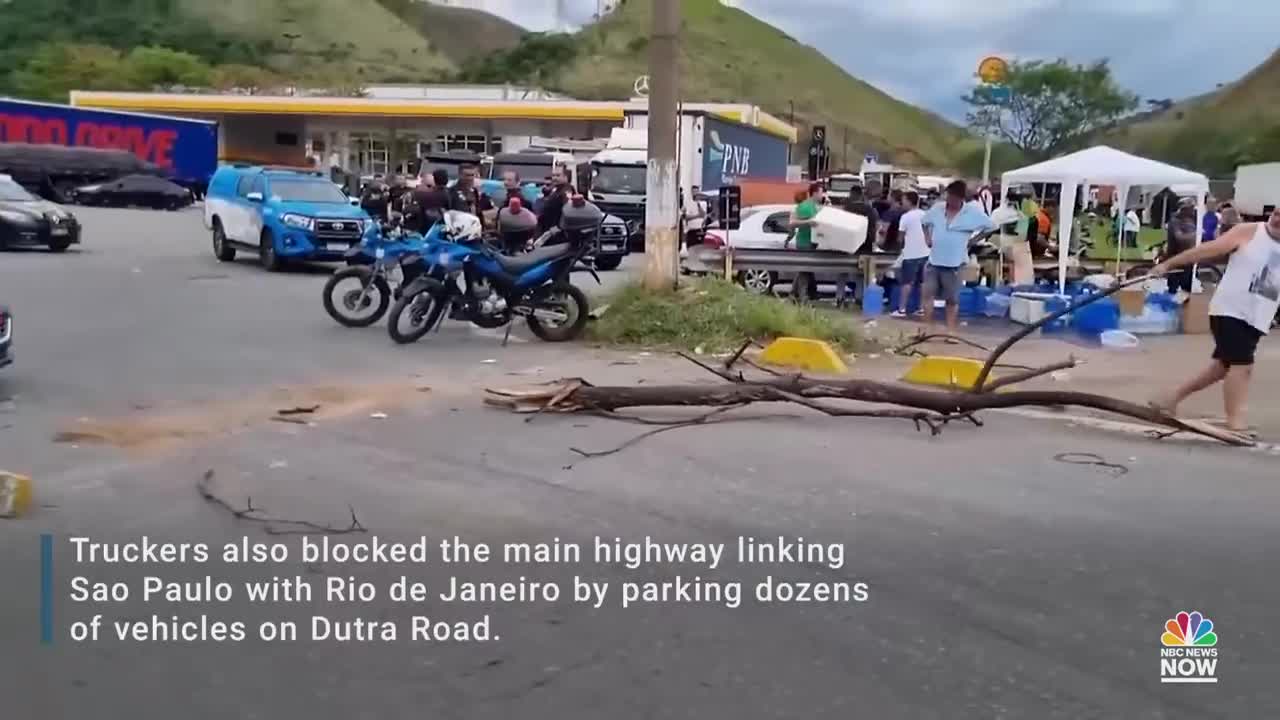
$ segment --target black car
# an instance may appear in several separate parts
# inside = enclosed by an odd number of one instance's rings
[[[69,246],[80,242],[81,228],[75,216],[63,208],[33,195],[7,175],[0,175],[0,249],[16,246],[46,246],[53,252],[64,252]]]
[[[159,209],[176,210],[192,204],[193,198],[191,191],[162,177],[140,174],[122,176],[111,181],[76,188],[72,194],[76,203],[87,205],[125,207],[130,206],[138,206]]]
[[[11,350],[12,340],[12,316],[7,307],[0,304],[0,368],[12,363],[13,359]]]

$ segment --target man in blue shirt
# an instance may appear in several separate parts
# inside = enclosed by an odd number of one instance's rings
[[[946,321],[948,332],[955,334],[958,324],[959,298],[962,271],[969,259],[969,239],[972,233],[996,229],[995,223],[978,205],[966,203],[967,187],[963,181],[957,180],[946,186],[945,202],[932,204],[922,221],[926,242],[931,249],[922,292],[922,308],[925,312],[927,326],[931,329],[934,322],[933,302],[937,295],[946,302]]]

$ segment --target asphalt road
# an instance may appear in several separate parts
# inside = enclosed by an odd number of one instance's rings
[[[1275,456],[1189,444],[1164,444],[1005,415],[988,416],[986,428],[952,427],[935,439],[897,423],[790,416],[663,433],[611,456],[584,460],[568,448],[608,449],[646,429],[599,418],[517,416],[482,407],[479,388],[570,375],[651,383],[677,378],[667,364],[574,346],[548,346],[526,336],[501,349],[500,337],[455,326],[417,346],[393,347],[383,328],[341,329],[319,307],[323,271],[268,275],[247,260],[225,265],[213,259],[197,212],[80,211],[89,233],[80,252],[0,255],[0,299],[15,310],[17,363],[0,376],[0,467],[36,477],[37,506],[28,518],[0,521],[0,688],[6,718],[733,718],[1260,718],[1280,715],[1274,572],[1280,503]],[[338,536],[339,542],[461,539],[492,544],[561,540],[591,551],[593,539],[726,544],[732,556],[737,538],[796,538],[845,548],[844,563],[802,562],[754,566],[653,563],[641,566],[458,564],[363,565],[299,559],[300,535],[273,535],[200,498],[193,485],[209,469],[220,497],[282,516],[344,526],[353,511],[371,534]],[[119,543],[145,536],[157,542],[283,542],[296,554],[280,564],[77,565],[71,536]],[[240,582],[298,575],[318,587],[312,602],[274,605],[244,601],[141,604],[135,595],[145,577]],[[177,616],[246,622],[252,635],[240,643],[73,642],[72,624],[100,614],[106,622]],[[619,584],[669,581],[745,582],[741,607],[705,602],[589,607],[571,602],[574,575]],[[1216,624],[1217,684],[1161,684],[1161,632],[1179,610],[1200,610]],[[312,616],[400,623],[397,642],[264,642],[255,635],[261,621],[296,619],[306,636]],[[455,578],[564,582],[566,595],[556,602],[448,603],[434,598]],[[867,584],[866,602],[759,603],[752,596],[765,577],[792,584]],[[411,641],[410,617],[472,623],[489,614],[495,641]],[[53,535],[51,645],[41,645],[40,535]],[[129,601],[74,602],[72,577],[132,584]],[[319,588],[347,577],[376,584],[380,596],[368,603],[326,604]],[[433,595],[422,604],[394,602],[386,594],[401,575],[425,583]],[[276,409],[321,404],[311,426],[267,420]],[[1128,471],[1055,461],[1063,452],[1094,452]]]

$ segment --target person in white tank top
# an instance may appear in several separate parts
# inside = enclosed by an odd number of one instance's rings
[[[1236,225],[1218,238],[1182,252],[1157,265],[1152,271],[1152,275],[1162,275],[1176,268],[1189,266],[1229,255],[1228,265],[1209,305],[1210,324],[1215,343],[1213,363],[1172,392],[1153,401],[1153,405],[1172,414],[1185,398],[1220,381],[1224,381],[1224,408],[1228,430],[1247,433],[1244,411],[1258,341],[1269,332],[1280,308],[1280,209],[1275,209],[1265,222]]]

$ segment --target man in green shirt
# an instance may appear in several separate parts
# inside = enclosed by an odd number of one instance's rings
[[[798,204],[791,214],[790,223],[797,250],[811,250],[815,248],[812,236],[813,227],[817,224],[816,217],[824,204],[825,192],[823,185],[819,182],[812,182],[807,193],[801,193],[797,198]],[[813,273],[798,273],[792,284],[792,294],[795,299],[803,301],[816,295],[817,284]],[[784,242],[785,249],[792,238]]]
[[[814,248],[812,237],[812,228],[816,223],[815,219],[823,203],[824,191],[821,183],[811,183],[806,197],[802,199],[793,211],[790,225],[794,232],[795,245],[798,250],[810,250]]]

